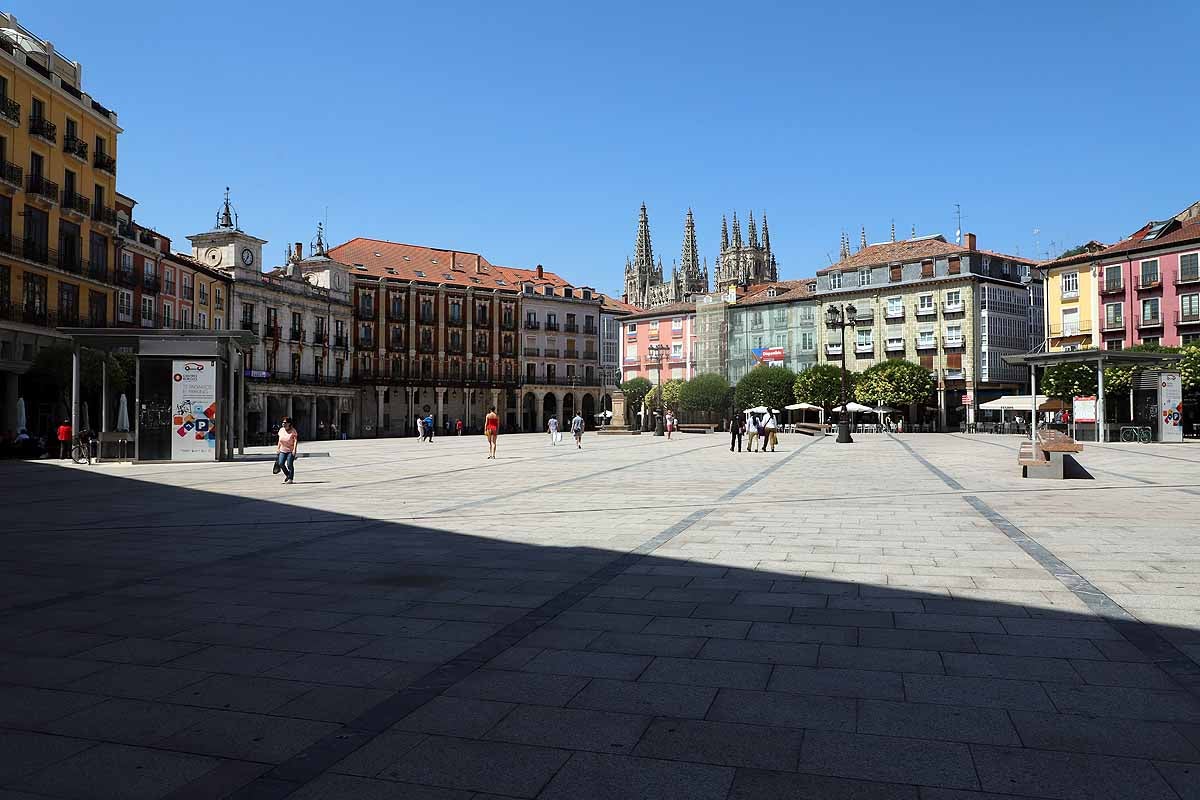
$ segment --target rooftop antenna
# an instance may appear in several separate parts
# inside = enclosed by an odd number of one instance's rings
[[[957,203],[955,205],[956,226],[955,243],[957,244],[961,244],[962,227],[962,220],[961,205]]]
[[[1040,227],[1033,229],[1032,233],[1035,239],[1034,255],[1035,257],[1041,252],[1040,241],[1040,232],[1041,234]]]

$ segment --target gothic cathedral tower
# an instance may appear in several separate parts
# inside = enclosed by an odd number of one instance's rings
[[[683,301],[691,294],[707,292],[708,286],[707,267],[701,265],[696,241],[694,221],[691,210],[687,211],[682,252],[682,263],[673,267],[671,279],[664,282],[662,261],[654,261],[646,205],[641,206],[633,260],[625,262],[624,301],[645,308]]]
[[[743,240],[739,219],[735,211],[732,226],[732,239],[730,238],[727,220],[723,217],[720,255],[716,271],[716,288],[720,290],[732,285],[746,285],[778,281],[778,269],[775,257],[771,250],[768,225],[765,213],[762,218],[762,238],[760,242],[757,226],[752,211],[748,223],[748,241]]]

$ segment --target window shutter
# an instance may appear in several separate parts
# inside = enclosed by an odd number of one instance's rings
[[[948,353],[946,356],[946,365],[948,369],[961,370],[962,368],[962,353]]]
[[[930,278],[934,276],[934,262],[931,260],[924,260],[921,265],[921,274],[922,278]]]
[[[890,270],[890,280],[893,282],[899,282],[902,278],[902,271],[900,266],[893,266]]]

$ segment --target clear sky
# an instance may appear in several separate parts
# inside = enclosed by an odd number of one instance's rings
[[[898,233],[954,233],[956,202],[982,247],[1031,255],[1097,238],[1113,242],[1150,218],[1165,218],[1200,198],[1200,114],[1196,79],[1200,2],[1174,0],[1148,5],[1121,1],[801,3],[610,2],[237,2],[9,0],[8,10],[84,67],[84,89],[120,114],[119,189],[139,200],[137,217],[188,247],[184,235],[210,227],[227,183],[246,230],[268,240],[269,263],[280,263],[286,241],[309,240],[325,214],[333,241],[365,236],[480,252],[496,264],[550,267],[577,283],[619,292],[625,258],[632,253],[639,204],[648,204],[655,247],[668,267],[680,254],[684,213],[694,207],[702,257],[716,261],[722,212],[767,211],[782,278],[806,277],[837,256],[840,231],[884,241],[894,218]]]

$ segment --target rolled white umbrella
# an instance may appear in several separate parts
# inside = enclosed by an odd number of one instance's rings
[[[130,422],[128,404],[126,395],[124,393],[120,395],[116,431],[126,432],[130,430]]]
[[[18,432],[26,428],[27,428],[27,423],[26,408],[24,398],[18,398],[16,407],[17,425]]]

